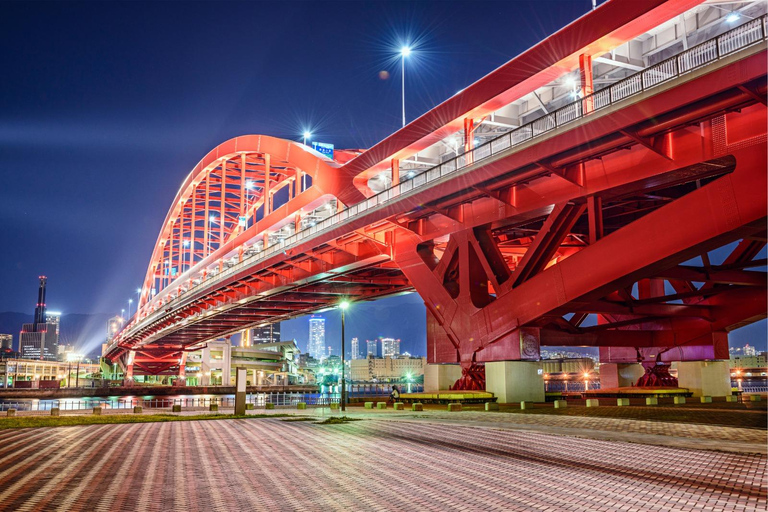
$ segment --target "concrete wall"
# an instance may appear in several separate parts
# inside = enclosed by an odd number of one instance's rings
[[[493,393],[497,398],[499,403],[507,403],[524,401],[545,402],[545,389],[543,375],[540,371],[540,365],[538,361],[502,361],[485,363],[486,377],[486,391]]]
[[[686,388],[692,392],[694,397],[705,396],[727,396],[732,393],[731,388],[729,360],[723,361],[682,361],[677,363],[679,387]]]
[[[640,363],[604,363],[599,366],[600,384],[601,389],[607,389],[623,387],[631,387],[638,379],[644,375],[645,371]]]
[[[424,391],[433,393],[443,390],[447,390],[462,376],[461,366],[458,364],[427,364],[424,370]]]

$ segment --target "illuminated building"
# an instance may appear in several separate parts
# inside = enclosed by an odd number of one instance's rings
[[[377,340],[373,339],[375,340],[366,340],[367,347],[366,356],[367,357],[372,357],[370,356],[376,357],[377,355]]]
[[[281,341],[280,328],[280,322],[276,322],[265,326],[253,328],[251,331],[252,333],[252,340],[253,344],[268,343],[277,343]]]
[[[325,331],[325,319],[314,315],[309,320],[309,332],[308,353],[314,358],[320,360],[326,358]]]
[[[423,375],[426,362],[426,358],[422,357],[401,357],[397,358],[387,357],[382,358],[369,357],[369,358],[350,361],[350,375],[352,381],[366,382],[375,381],[384,381],[403,382],[409,376],[414,377]]]
[[[391,338],[382,338],[381,343],[382,357],[396,357],[400,355],[400,340]]]
[[[125,320],[121,316],[117,315],[117,316],[110,318],[107,322],[107,343],[111,342],[113,338],[121,329]]]
[[[351,360],[355,360],[360,358],[359,345],[359,340],[357,337],[353,337],[351,341]]]
[[[0,349],[12,349],[13,339],[13,335],[11,334],[0,334]]]
[[[56,361],[58,353],[58,323],[47,323],[45,298],[47,278],[44,276],[40,276],[40,284],[38,292],[38,299],[33,323],[23,324],[22,330],[20,334],[19,350],[22,358],[26,359],[39,360]]]

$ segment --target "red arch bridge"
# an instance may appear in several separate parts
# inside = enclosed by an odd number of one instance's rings
[[[664,363],[676,361],[681,385],[707,395],[728,391],[728,331],[766,317],[766,3],[746,2],[727,8],[698,0],[609,1],[521,54],[366,151],[337,151],[333,160],[301,144],[264,135],[246,135],[222,143],[203,158],[182,184],[162,225],[143,284],[138,313],[109,344],[105,357],[123,367],[126,375],[183,373],[186,354],[221,336],[335,306],[341,300],[370,300],[415,289],[427,306],[428,387],[491,390],[503,401],[543,398],[543,379],[536,369],[542,346],[599,346],[603,386],[632,385],[640,362],[647,368],[641,384],[671,384]]]

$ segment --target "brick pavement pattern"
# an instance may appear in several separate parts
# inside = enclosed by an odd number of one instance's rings
[[[286,422],[275,419],[253,419],[0,430],[0,510],[178,511],[215,510],[374,510],[491,511],[496,510],[671,511],[718,510],[749,511],[766,509],[766,456],[678,449],[442,424],[372,420],[336,425],[321,425],[308,422]]]

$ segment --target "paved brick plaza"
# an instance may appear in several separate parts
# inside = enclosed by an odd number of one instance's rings
[[[285,422],[278,419],[252,419],[0,430],[0,510],[228,510],[574,510],[597,511],[640,510],[766,510],[766,456],[690,450],[428,422],[375,419],[340,425],[320,425],[308,422]]]

